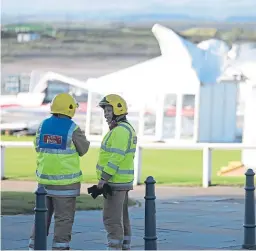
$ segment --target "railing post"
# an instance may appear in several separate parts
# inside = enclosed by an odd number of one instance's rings
[[[255,201],[254,192],[255,188],[254,183],[254,177],[255,173],[252,169],[248,169],[245,174],[246,178],[245,187],[245,202],[244,223],[243,225],[244,229],[244,241],[242,247],[245,249],[254,249],[256,248],[255,239],[255,226],[256,228],[255,221]]]
[[[5,173],[5,146],[1,145],[1,180],[3,180],[5,176],[4,177]]]
[[[38,186],[38,187],[35,193],[36,195],[36,206],[34,210],[35,212],[35,238],[34,249],[37,250],[47,250],[47,215],[46,198],[46,194],[47,194],[46,190],[44,186]]]
[[[144,232],[145,230],[144,243],[144,250],[157,250],[157,246],[156,225],[156,215],[155,198],[156,200],[155,191],[155,184],[156,182],[152,176],[149,176],[144,183],[146,184],[145,201],[145,226]]]
[[[203,177],[202,184],[204,188],[208,188],[211,184],[211,180],[212,162],[212,149],[209,147],[204,147],[203,150]]]
[[[134,181],[133,185],[135,186],[140,184],[141,180],[141,176],[142,162],[142,147],[138,146],[137,147],[134,160]]]

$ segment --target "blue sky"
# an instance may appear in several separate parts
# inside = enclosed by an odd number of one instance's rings
[[[77,11],[88,13],[117,12],[125,14],[130,13],[148,13],[152,12],[157,13],[165,12],[190,15],[190,16],[207,17],[207,16],[219,19],[223,19],[229,16],[237,15],[240,16],[256,16],[256,0],[168,0],[126,0],[128,1],[120,0],[2,0],[2,6],[1,10],[2,14],[20,15],[29,14],[42,14],[48,12],[66,13],[70,12],[73,13]]]

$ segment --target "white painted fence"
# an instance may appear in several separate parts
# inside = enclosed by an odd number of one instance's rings
[[[205,189],[211,184],[212,168],[212,150],[214,149],[229,150],[233,150],[256,149],[256,145],[247,145],[240,143],[179,143],[172,143],[174,144],[166,143],[138,143],[138,146],[135,161],[135,174],[134,185],[141,184],[142,156],[142,149],[154,149],[161,150],[159,149],[172,150],[203,150],[202,181],[202,185]],[[29,147],[29,148],[33,147],[33,142],[20,142],[4,141],[0,141],[1,149],[1,178],[5,177],[4,176],[5,164],[5,148],[24,148]],[[100,142],[91,142],[90,147],[99,148],[100,146]],[[159,160],[159,168],[161,168],[161,163],[160,165],[161,160]]]

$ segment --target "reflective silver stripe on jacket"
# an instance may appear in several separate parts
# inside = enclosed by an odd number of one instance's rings
[[[132,148],[131,150],[132,138],[132,133],[131,129],[127,126],[128,125],[122,124],[117,125],[123,127],[127,129],[129,133],[129,137],[127,150],[125,151],[119,149],[108,147],[107,148],[107,143],[113,131],[112,130],[103,144],[101,144],[101,149],[107,152],[110,152],[119,154],[124,156],[128,153],[134,153],[136,152],[136,148]]]
[[[76,149],[71,149],[72,139],[72,135],[74,130],[76,126],[77,125],[73,122],[68,132],[67,138],[66,149],[55,149],[43,148],[39,148],[40,135],[41,133],[42,125],[43,123],[39,126],[36,138],[36,151],[39,152],[45,153],[58,154],[72,154],[76,153]]]
[[[47,195],[60,196],[76,196],[80,195],[80,189],[66,190],[58,190],[46,189],[47,191]]]
[[[120,124],[118,125],[127,129],[129,133],[129,138],[128,145],[127,149],[125,153],[134,153],[136,152],[136,148],[131,148],[132,142],[132,132],[130,128],[131,127],[126,126],[128,125],[122,124]]]
[[[120,168],[116,165],[110,162],[108,162],[107,166],[116,171]]]
[[[78,177],[82,175],[82,171],[81,170],[77,173],[72,174],[60,175],[48,175],[39,173],[38,169],[37,171],[36,169],[36,174],[38,178],[50,180],[58,180],[73,179]]]
[[[69,248],[69,242],[66,242],[62,243],[53,241],[52,246],[54,248]]]
[[[126,125],[124,124],[119,124],[120,127],[123,127],[127,129],[129,133],[129,137],[127,151],[131,149],[132,133],[131,129]]]
[[[58,154],[72,154],[76,153],[76,150],[74,149],[64,149],[66,150],[60,149],[51,149],[41,148],[37,148],[36,151],[39,152],[45,153]]]
[[[101,147],[101,149],[107,152],[110,152],[119,154],[124,156],[128,153],[135,153],[136,149],[136,148],[125,150],[127,151],[119,150],[121,149],[107,147],[106,145],[102,144]]]
[[[116,173],[121,174],[134,174],[134,170],[120,170],[118,168],[113,170],[116,170]],[[96,167],[99,171],[103,171],[104,167],[100,166],[97,164]],[[108,162],[108,166],[110,167],[109,164]]]
[[[102,149],[107,152],[110,152],[119,154],[125,156],[126,152],[127,151],[119,150],[121,149],[107,147],[106,145],[102,144],[101,146],[101,150]]]

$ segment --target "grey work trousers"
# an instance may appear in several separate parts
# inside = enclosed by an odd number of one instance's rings
[[[46,204],[48,209],[47,214],[47,237],[48,235],[52,217],[54,213],[54,217],[55,222],[54,229],[54,236],[52,246],[52,250],[69,250],[70,247],[69,244],[71,240],[72,230],[75,215],[76,205],[76,197],[52,197],[46,196]],[[29,245],[29,249],[34,250],[34,241],[35,237],[34,225],[32,231],[30,238]]]
[[[113,196],[108,196],[104,200],[103,217],[103,221],[105,228],[107,232],[108,245],[108,249],[121,250],[129,250],[131,242],[131,229],[129,217],[128,206],[128,191],[113,191]]]

